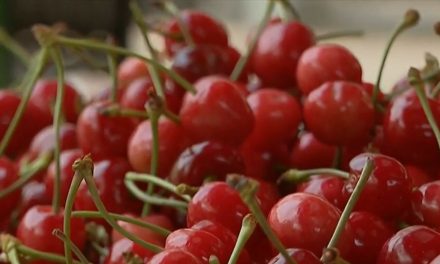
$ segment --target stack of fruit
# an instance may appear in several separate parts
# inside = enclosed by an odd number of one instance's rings
[[[13,90],[0,90],[0,232],[0,263],[148,263],[153,264],[190,263],[272,263],[440,264],[440,133],[438,127],[440,120],[440,67],[435,57],[427,55],[424,69],[411,68],[407,77],[398,82],[389,95],[380,92],[381,71],[374,85],[363,80],[361,64],[349,50],[337,44],[319,44],[320,37],[298,19],[297,14],[287,0],[270,0],[261,23],[251,35],[247,51],[242,55],[230,45],[225,27],[210,15],[194,10],[178,11],[171,2],[164,2],[159,6],[172,17],[160,28],[145,22],[136,3],[131,3],[132,12],[150,50],[150,58],[105,42],[62,36],[62,27],[35,26],[33,30],[42,48],[32,57],[19,94]],[[88,49],[107,53],[114,85],[89,102],[85,102],[74,88],[64,82],[63,54],[74,50],[86,57]],[[417,24],[419,18],[416,10],[409,10],[387,46],[387,53],[398,34]],[[58,74],[56,80],[38,79],[49,63],[54,64]],[[163,53],[151,45],[148,33],[158,33],[164,38]],[[272,18],[272,11],[276,4],[281,4],[291,16]],[[171,61],[171,67],[165,67],[161,62],[165,56]],[[119,66],[115,63],[120,55],[126,57]]]

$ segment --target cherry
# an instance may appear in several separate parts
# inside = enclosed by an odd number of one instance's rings
[[[315,44],[314,36],[311,30],[303,24],[293,21],[291,22],[283,22],[271,23],[265,28],[257,42],[251,58],[251,67],[256,74],[266,86],[281,88],[286,88],[296,85],[296,71],[298,61],[303,51]]]
[[[142,60],[138,58],[132,57],[127,57],[119,64],[117,73],[117,77],[119,82],[119,86],[123,89],[124,88],[130,83],[134,80],[135,80],[142,77],[150,77],[149,72],[146,63]]]
[[[237,149],[228,145],[223,144],[219,142],[210,141],[206,141],[191,146],[183,151],[177,159],[171,172],[169,178],[171,182],[176,184],[183,183],[194,186],[200,186],[206,178],[214,179],[219,181],[224,180],[228,173],[244,173],[245,169],[243,159]]]
[[[54,106],[58,88],[57,80],[39,80],[33,89],[31,96],[29,100],[36,106],[37,106],[46,117],[47,119],[52,120],[53,118],[53,108]],[[64,117],[67,122],[75,123],[81,110],[82,110],[83,104],[81,96],[75,89],[74,87],[69,84],[64,84],[64,96],[62,104],[62,112]]]
[[[168,249],[180,249],[188,251],[204,263],[208,264],[210,255],[215,255],[219,259],[220,263],[227,263],[229,256],[227,249],[224,243],[218,238],[207,231],[192,229],[186,228],[188,229],[179,229],[170,234],[167,238],[165,248]]]
[[[245,99],[236,86],[231,82],[226,79],[214,76],[209,76],[201,79],[194,84],[197,91],[195,95],[187,93],[185,96],[180,114],[182,125],[187,133],[192,138],[193,142],[199,142],[209,140],[216,140],[227,144],[236,145],[240,144],[251,133],[254,123],[254,118],[250,108]]]
[[[331,167],[336,153],[336,147],[320,142],[312,133],[308,132],[302,132],[299,136],[297,141],[294,146],[290,155],[290,163],[292,167],[300,169],[310,169],[324,167]]]
[[[319,264],[321,263],[319,259],[311,252],[309,250],[293,248],[290,248],[286,250],[294,261],[298,264]],[[277,255],[268,262],[268,264],[286,264],[288,263],[284,257],[280,254]]]
[[[207,44],[225,47],[228,45],[228,35],[223,25],[208,14],[199,11],[191,10],[183,10],[178,15],[184,25],[188,30],[195,44]],[[165,48],[168,55],[172,56],[181,49],[187,45],[181,40],[177,40],[167,37],[165,39]],[[176,19],[172,19],[166,26],[164,31],[169,34],[181,34],[180,26]]]
[[[87,106],[83,111],[78,119],[77,128],[78,143],[84,153],[91,153],[94,160],[100,160],[106,158],[115,156],[122,157],[126,157],[126,147],[130,136],[134,129],[135,123],[130,118],[122,117],[109,117],[102,115],[101,111],[110,105],[110,102],[97,102]]]
[[[300,248],[309,250],[316,255],[320,255],[330,239],[333,233],[341,214],[337,208],[322,198],[316,195],[305,193],[295,193],[284,197],[273,207],[268,217],[268,221],[270,226],[285,246],[291,248]],[[339,242],[338,248],[343,256],[348,253],[353,241],[353,232],[350,226],[346,225],[345,230]]]
[[[182,127],[180,125],[173,122],[168,119],[160,118],[158,125],[159,150],[158,175],[165,178],[168,174],[176,159],[181,152],[187,145],[187,139]],[[128,143],[128,156],[130,163],[135,170],[141,172],[150,172],[152,154],[153,138],[151,126],[151,122],[147,120],[139,124],[133,133]]]
[[[145,105],[149,97],[148,95],[148,91],[153,89],[153,85],[151,79],[147,77],[143,77],[134,80],[130,82],[125,89],[119,101],[121,106],[125,108],[136,109],[134,110],[145,111]]]
[[[321,44],[309,48],[303,52],[298,62],[296,75],[298,87],[303,93],[308,94],[326,82],[331,81],[347,81],[361,83],[362,79],[362,69],[360,63],[356,58],[349,50],[342,46],[337,44]]]
[[[374,167],[356,205],[355,209],[358,210],[368,211],[388,220],[398,219],[408,208],[410,201],[412,185],[411,179],[408,175],[403,165],[394,158],[380,154],[363,153],[351,159],[350,164],[351,175],[343,189],[343,194],[347,197],[351,195],[359,179],[360,174],[368,158],[372,159]]]
[[[0,157],[0,190],[4,189],[14,183],[19,178],[18,173],[18,169],[16,165],[11,161],[5,157]],[[1,198],[0,199],[1,208],[1,212],[0,220],[7,218],[11,215],[12,212],[16,207],[19,202],[20,198],[20,192],[21,191],[17,190]]]
[[[257,91],[248,96],[247,101],[253,112],[255,119],[255,123],[254,128],[248,139],[254,144],[259,146],[266,147],[285,142],[293,138],[296,134],[299,125],[301,121],[301,108],[299,102],[292,96],[286,92],[270,88],[265,88]]]
[[[185,250],[179,249],[167,249],[152,257],[147,263],[148,264],[173,264],[177,263],[194,264],[201,264],[203,263],[192,254]]]
[[[374,125],[374,109],[369,96],[358,84],[345,81],[337,81],[333,82],[326,82],[309,94],[304,103],[304,116],[307,127],[317,138],[324,143],[338,145],[356,145],[361,144],[369,139],[369,135]]]
[[[397,232],[383,245],[377,263],[380,264],[403,264],[408,263],[415,264],[428,263],[440,254],[440,233],[437,232],[425,226],[411,226]]]
[[[297,192],[301,192],[314,194],[320,196],[338,208],[342,210],[345,206],[346,202],[346,197],[343,196],[342,191],[344,187],[345,181],[340,177],[328,175],[315,175],[310,177],[308,181],[302,183],[297,186]]]
[[[389,106],[384,118],[384,129],[385,153],[390,154],[403,162],[424,166],[438,166],[438,160],[440,160],[440,152],[433,132],[428,122],[414,90],[410,90],[394,99]],[[434,116],[438,124],[440,121],[440,102],[430,99],[428,101]]]
[[[412,197],[412,209],[413,213],[419,221],[425,225],[435,228],[440,228],[440,180],[424,183],[414,191]]]
[[[354,243],[350,253],[350,262],[361,264],[376,263],[380,251],[384,243],[393,235],[394,231],[380,218],[368,212],[353,212],[350,216],[348,224],[352,227],[354,234]]]
[[[59,213],[54,213],[51,207],[52,206],[38,205],[37,206],[31,207],[24,215],[21,219],[17,231],[17,237],[24,245],[36,250],[64,255],[64,243],[56,237],[51,234],[54,229],[63,229],[63,223],[64,213],[62,209]],[[80,250],[84,248],[86,239],[85,226],[83,219],[79,218],[71,218],[71,228],[76,231],[72,233],[70,239]],[[47,263],[46,261],[33,261],[32,264],[42,264]]]
[[[113,243],[111,248],[110,253],[105,262],[105,264],[123,264],[132,263],[127,261],[130,257],[134,257],[143,262],[140,263],[146,263],[154,254],[154,253],[142,247],[127,238],[123,238]],[[136,264],[137,262],[132,261]]]
[[[405,165],[405,168],[409,177],[411,178],[413,187],[416,188],[422,185],[431,181],[432,179],[428,173],[428,172],[417,166],[409,165]]]
[[[46,190],[46,186],[44,183],[36,181],[31,181],[23,186],[21,190],[21,196],[19,208],[19,214],[21,218],[31,207],[38,205],[51,205],[51,197],[52,193],[48,194]]]

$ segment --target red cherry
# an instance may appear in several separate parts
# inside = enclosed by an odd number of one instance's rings
[[[195,44],[207,44],[225,47],[228,45],[228,35],[223,25],[208,14],[194,10],[184,10],[180,12],[179,16],[188,30]],[[165,38],[165,48],[169,56],[171,56],[187,45],[181,40],[177,40],[170,38]],[[180,27],[176,19],[172,19],[166,26],[165,31],[170,34],[181,34]]]
[[[127,57],[122,61],[118,67],[117,78],[118,76],[119,85],[121,88],[125,88],[128,84],[132,82],[132,81],[142,77],[149,77],[149,72],[147,66],[147,64],[142,60],[138,58],[132,57]]]
[[[352,227],[354,234],[354,243],[350,253],[350,257],[349,259],[351,263],[364,264],[375,263],[383,245],[394,233],[392,229],[380,218],[368,212],[353,212],[350,216],[348,224]]]
[[[32,207],[38,205],[50,205],[51,201],[51,197],[52,193],[48,195],[46,190],[46,186],[44,183],[36,181],[31,181],[23,186],[21,190],[21,198],[19,208],[19,216],[21,217]]]
[[[411,226],[396,232],[383,246],[377,262],[379,264],[403,264],[407,263],[416,264],[428,263],[440,254],[440,233],[437,232],[425,226]]]
[[[411,165],[405,165],[405,168],[409,177],[411,178],[413,187],[416,188],[422,185],[431,181],[432,179],[427,172],[420,167]]]
[[[347,81],[361,83],[362,79],[362,69],[360,64],[354,55],[349,50],[342,46],[337,44],[321,44],[312,47],[304,51],[298,62],[296,75],[298,87],[303,93],[308,94],[326,82],[331,81]]]
[[[39,80],[33,89],[31,96],[29,100],[36,106],[46,115],[49,120],[53,120],[53,111],[57,94],[58,88],[57,80]],[[75,123],[81,110],[82,110],[83,104],[81,96],[75,89],[75,88],[68,84],[64,84],[64,97],[62,103],[62,112],[64,117],[67,122]]]
[[[319,264],[321,263],[319,259],[311,252],[309,250],[293,248],[288,248],[287,251],[290,257],[298,264]],[[288,263],[284,257],[280,254],[277,255],[268,262],[268,264],[286,264]]]
[[[268,217],[268,222],[275,233],[286,247],[299,248],[310,250],[316,255],[320,255],[330,239],[333,233],[341,214],[339,210],[327,201],[320,197],[312,194],[304,193],[295,193],[284,197],[273,207]],[[353,242],[353,233],[351,227],[347,224],[345,230],[338,244],[338,248],[343,256],[347,254]]]
[[[160,118],[158,126],[159,136],[159,148],[158,175],[165,178],[168,174],[176,159],[181,152],[187,145],[187,140],[182,127],[166,118]],[[153,138],[150,121],[146,120],[139,124],[133,133],[128,143],[128,158],[132,166],[136,171],[149,173],[151,169],[151,165]]]
[[[154,89],[152,83],[151,79],[147,77],[141,77],[143,78],[136,79],[130,82],[124,90],[121,98],[119,102],[122,107],[127,108],[133,109],[141,111],[145,111],[145,105],[149,97],[148,95],[148,91]]]
[[[64,255],[64,243],[51,233],[55,229],[63,229],[63,223],[64,213],[62,210],[57,214],[55,214],[50,206],[34,206],[28,210],[20,221],[17,231],[17,238],[25,245],[33,249],[41,251]],[[71,230],[72,230],[70,239],[79,249],[83,249],[86,241],[85,226],[84,220],[80,218],[71,218]],[[32,264],[42,264],[47,263],[46,261],[33,261]]]
[[[354,83],[343,81],[338,81],[334,82],[326,82],[309,94],[304,103],[304,117],[308,128],[318,139],[324,143],[338,145],[359,145],[369,139],[369,135],[374,125],[374,110],[370,98],[360,85]]]
[[[169,178],[171,182],[176,184],[183,183],[194,186],[200,186],[207,177],[215,179],[220,181],[225,179],[226,175],[229,173],[244,173],[245,169],[243,159],[236,148],[218,142],[210,141],[207,141],[193,145],[182,152],[176,161],[172,170]]]
[[[293,138],[296,134],[299,125],[301,121],[301,106],[295,98],[286,92],[270,88],[258,90],[247,97],[247,101],[253,112],[255,119],[255,123],[254,128],[248,139],[254,144],[259,146],[266,147],[285,142]]]
[[[5,157],[0,157],[0,190],[2,190],[14,183],[19,178],[18,173],[18,169],[15,164]],[[0,220],[7,218],[11,215],[12,212],[16,207],[20,199],[20,192],[21,191],[17,190],[1,198],[0,199],[1,209],[1,213]]]
[[[303,51],[315,44],[314,36],[311,30],[303,24],[294,21],[283,23],[284,22],[272,23],[265,28],[257,42],[256,46],[253,52],[251,61],[253,70],[265,85],[280,88],[285,88],[293,86],[297,83],[295,78],[298,61]]]
[[[389,220],[398,219],[409,207],[412,185],[411,179],[407,174],[405,169],[401,163],[394,158],[380,154],[364,153],[352,159],[350,163],[351,174],[343,189],[343,193],[347,198],[351,195],[358,181],[362,170],[366,162],[367,158],[371,158],[373,162],[373,169],[356,205],[355,209],[370,212]]]
[[[254,120],[251,110],[245,99],[236,86],[231,82],[226,79],[214,76],[201,78],[194,86],[198,92],[194,95],[187,93],[185,96],[180,114],[181,121],[184,128],[188,135],[192,137],[193,141],[197,142],[209,140],[214,140],[233,145],[239,145],[249,135],[253,128]]]
[[[343,196],[342,192],[345,182],[342,178],[336,176],[326,175],[315,175],[310,177],[308,181],[302,183],[297,186],[297,192],[301,192],[314,194],[320,196],[338,208],[342,210],[345,206],[346,202],[346,198]]]
[[[91,153],[94,160],[99,160],[110,157],[126,157],[126,147],[130,136],[134,129],[135,123],[130,118],[122,117],[108,117],[99,112],[111,105],[110,102],[97,102],[87,106],[80,115],[77,125],[77,130],[78,142],[84,153]]]
[[[440,180],[437,180],[424,184],[416,189],[413,193],[412,198],[412,207],[413,213],[419,221],[425,225],[435,228],[440,228]]]
[[[155,254],[147,249],[146,249],[130,240],[126,238],[123,238],[113,243],[111,248],[110,253],[105,262],[105,264],[127,264],[126,257],[127,259],[127,254],[132,254],[136,257],[140,259],[144,264]]]
[[[185,250],[181,249],[167,249],[152,257],[147,263],[148,264],[173,264],[177,263],[194,264],[202,264],[202,262],[192,254]]]

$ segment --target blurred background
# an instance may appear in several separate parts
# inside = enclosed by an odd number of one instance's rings
[[[357,0],[291,0],[304,21],[318,34],[344,30],[362,30],[366,33],[361,37],[345,37],[325,41],[343,44],[357,56],[363,68],[365,81],[375,82],[379,65],[387,41],[408,8],[415,8],[421,13],[421,20],[418,26],[409,30],[399,38],[390,55],[383,78],[383,89],[388,90],[399,79],[405,75],[410,66],[424,66],[424,53],[429,52],[440,58],[440,36],[434,35],[433,24],[440,20],[440,0]],[[0,0],[0,21],[13,35],[31,49],[33,41],[26,29],[35,22],[51,23],[61,20],[67,21],[69,25],[82,33],[92,35],[98,32],[110,32],[115,35],[119,43],[139,52],[145,52],[145,46],[136,27],[131,23],[127,6],[128,0]],[[205,11],[223,22],[229,31],[232,45],[243,51],[246,46],[245,40],[249,31],[257,25],[263,15],[267,0],[176,0],[176,4],[181,8],[196,8]],[[92,94],[101,88],[111,85],[109,77],[103,72],[77,67],[70,70],[67,76],[68,80],[88,94]],[[157,9],[151,7],[151,1],[141,0],[144,10],[146,19],[161,17]],[[10,67],[11,57],[2,53],[0,60],[2,66],[0,75],[6,79],[11,73],[5,74]],[[155,37],[155,45],[160,48],[161,40]],[[274,13],[282,14],[280,9]]]

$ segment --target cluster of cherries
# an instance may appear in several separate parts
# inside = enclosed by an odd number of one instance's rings
[[[260,26],[250,37],[249,53],[242,55],[231,46],[224,26],[210,15],[194,10],[184,10],[168,21],[160,33],[164,39],[164,52],[172,64],[167,70],[155,60],[148,65],[142,56],[127,57],[117,68],[115,89],[107,89],[87,103],[71,85],[60,85],[57,80],[39,80],[33,87],[29,99],[12,90],[0,90],[0,199],[1,208],[0,221],[0,263],[81,263],[132,264],[271,263],[440,264],[440,155],[438,125],[440,121],[440,73],[437,60],[428,55],[426,68],[412,69],[410,75],[397,83],[389,95],[378,91],[380,79],[376,85],[363,81],[361,65],[353,54],[342,45],[316,43],[319,39],[309,27],[297,20],[265,17]],[[418,13],[410,10],[398,32],[417,24]],[[63,122],[53,123],[57,98],[62,88],[65,93],[60,104]],[[60,39],[66,44],[78,43],[65,37]],[[14,132],[8,136],[8,129],[16,124]],[[275,1],[269,1],[268,15]]]

